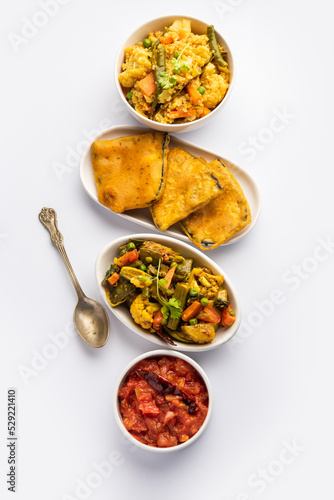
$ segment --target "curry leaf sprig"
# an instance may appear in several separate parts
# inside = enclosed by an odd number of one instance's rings
[[[173,297],[171,297],[168,301],[161,297],[159,292],[159,288],[166,289],[165,285],[168,281],[164,279],[158,279],[158,277],[156,281],[157,285],[157,294],[159,301],[163,306],[161,310],[163,317],[163,325],[167,322],[169,315],[173,319],[177,319],[181,316],[182,312],[181,302]],[[157,277],[159,276],[161,264],[161,259],[159,259]]]

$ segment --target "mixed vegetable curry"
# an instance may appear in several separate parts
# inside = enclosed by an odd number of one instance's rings
[[[163,338],[167,343],[175,345],[172,338],[185,343],[207,343],[213,340],[219,327],[229,327],[236,321],[235,313],[229,301],[227,291],[224,287],[224,276],[214,275],[210,269],[196,265],[192,258],[187,258],[168,247],[152,241],[130,239],[128,243],[119,247],[120,253],[114,259],[102,282],[105,287],[106,294],[109,304],[114,307],[124,303],[129,309],[133,320],[144,329]]]

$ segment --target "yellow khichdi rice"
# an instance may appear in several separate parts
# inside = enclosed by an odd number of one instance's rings
[[[125,61],[122,66],[122,71],[119,76],[119,81],[130,105],[139,113],[152,120],[167,124],[190,122],[203,117],[210,113],[224,98],[228,90],[230,74],[226,54],[223,47],[218,44],[213,26],[208,26],[206,34],[199,35],[191,32],[191,20],[174,20],[172,25],[164,30],[150,33],[147,38],[135,45],[125,49]]]

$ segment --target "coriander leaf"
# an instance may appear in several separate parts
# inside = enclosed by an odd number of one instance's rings
[[[167,306],[163,306],[161,309],[162,315],[163,313],[163,318],[162,322],[164,325],[167,321],[169,316],[169,310]]]
[[[181,316],[182,310],[181,304],[180,300],[176,299],[173,296],[168,302],[168,306],[170,311],[170,315],[172,319],[177,319]]]
[[[190,69],[186,64],[181,62],[182,61],[179,61],[175,63],[172,68],[176,74],[180,74],[181,69],[182,70],[189,71]]]
[[[158,82],[164,90],[167,90],[173,86],[177,83],[177,81],[175,77],[170,77],[170,75],[165,72],[163,72],[159,75],[158,80]]]

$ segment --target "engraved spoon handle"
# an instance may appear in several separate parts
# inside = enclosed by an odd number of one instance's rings
[[[77,294],[79,299],[85,297],[85,295],[76,277],[67,255],[63,243],[63,236],[58,229],[57,222],[57,215],[54,209],[52,208],[43,207],[39,215],[39,219],[44,226],[49,230],[52,242],[58,250],[68,272]]]

